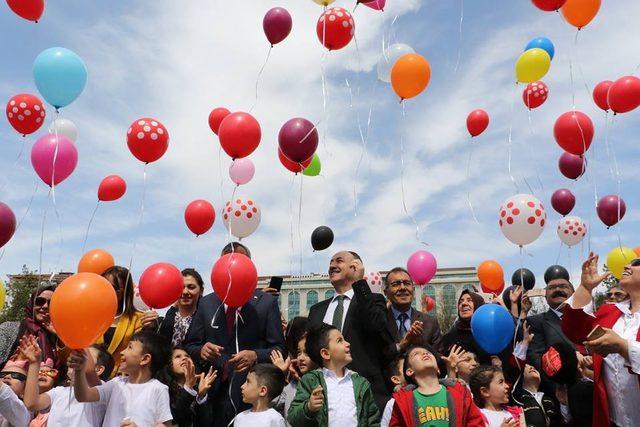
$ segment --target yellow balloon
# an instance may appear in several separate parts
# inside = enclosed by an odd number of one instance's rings
[[[0,309],[1,311],[4,307],[5,301],[5,286],[3,281],[1,279],[0,281]]]
[[[312,0],[316,3],[322,6],[327,6],[334,2],[336,0]]]
[[[634,259],[638,258],[638,256],[633,249],[626,247],[616,247],[609,252],[607,256],[606,265],[609,270],[614,276],[615,278],[620,279],[626,265],[630,263]]]
[[[546,75],[550,67],[551,59],[549,55],[545,50],[538,48],[533,48],[527,50],[520,55],[515,65],[515,70],[517,81],[521,83],[530,83],[539,80]]]

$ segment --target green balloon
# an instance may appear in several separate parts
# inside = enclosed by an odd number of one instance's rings
[[[308,167],[305,168],[302,173],[307,176],[316,176],[320,174],[321,170],[321,163],[319,158],[317,154],[314,153],[313,158],[311,162]]]

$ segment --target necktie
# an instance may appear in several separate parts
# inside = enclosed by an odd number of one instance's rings
[[[235,317],[237,310],[237,308],[233,307],[227,307],[226,314],[226,323],[229,336],[233,334],[233,328],[235,324]]]
[[[408,320],[408,316],[406,313],[402,313],[398,316],[399,324],[399,335],[400,339],[404,338],[404,337],[408,331],[405,324],[406,320]]]
[[[344,312],[343,302],[346,296],[342,295],[336,296],[337,304],[333,315],[332,324],[335,327],[342,332],[343,310]]]

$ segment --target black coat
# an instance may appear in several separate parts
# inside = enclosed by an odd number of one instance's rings
[[[555,427],[559,425],[561,417],[559,411],[556,401],[549,394],[544,394],[542,400],[542,404],[539,404],[533,395],[529,392],[519,387],[514,394],[523,408],[525,414],[526,424],[527,427]]]
[[[557,343],[562,342],[567,344],[575,351],[575,347],[562,331],[561,324],[561,320],[553,311],[549,310],[546,312],[528,317],[527,322],[530,327],[530,331],[534,334],[533,340],[529,345],[527,353],[527,362],[534,366],[538,371],[544,375],[541,365],[541,357],[550,347]]]

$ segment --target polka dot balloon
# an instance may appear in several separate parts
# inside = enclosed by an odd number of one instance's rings
[[[18,94],[10,99],[6,107],[6,115],[9,122],[15,130],[24,136],[34,133],[41,127],[45,120],[46,112],[41,100],[35,96],[30,94]]]
[[[127,132],[127,144],[132,154],[139,160],[148,163],[155,161],[162,157],[168,148],[169,136],[168,132],[164,125],[155,119],[151,118],[141,118],[132,123]]]
[[[240,196],[231,201],[227,202],[224,208],[222,215],[224,225],[230,232],[234,236],[241,239],[250,235],[256,230],[260,223],[261,215],[260,209],[253,199]]]
[[[337,50],[342,48],[349,44],[355,33],[355,24],[352,15],[346,9],[339,7],[330,8],[323,12],[318,21],[316,28],[319,41],[329,50]]]
[[[540,235],[544,229],[545,223],[547,219],[547,215],[543,205],[537,198],[529,194],[519,194],[509,198],[500,206],[499,213],[499,225],[504,236],[513,243],[520,246],[528,244],[536,240]]]
[[[382,278],[379,272],[375,271],[377,272],[370,272],[365,275],[365,279],[367,282],[370,288],[373,293],[378,293],[382,294]]]
[[[534,109],[542,105],[546,100],[548,96],[549,91],[547,86],[544,82],[540,81],[536,81],[528,84],[525,88],[522,95],[524,104],[530,109]]]
[[[574,216],[568,216],[558,220],[557,233],[561,241],[570,247],[575,245],[581,242],[587,233],[587,225],[580,217]]]

